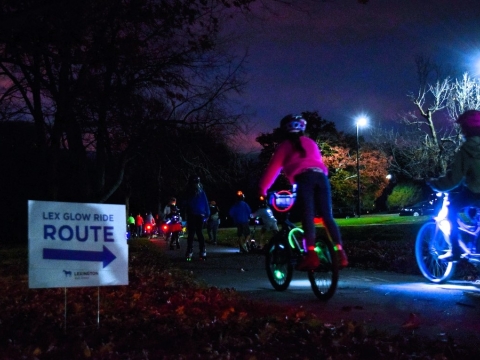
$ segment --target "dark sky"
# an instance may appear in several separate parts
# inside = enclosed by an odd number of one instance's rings
[[[338,129],[349,132],[355,132],[355,117],[361,114],[368,115],[372,126],[390,126],[401,114],[414,109],[406,94],[418,90],[415,60],[417,56],[427,57],[439,64],[452,67],[461,74],[467,71],[472,75],[478,75],[475,65],[476,59],[480,59],[480,0],[370,0],[367,5],[358,4],[355,0],[298,0],[302,10],[293,7],[277,5],[268,12],[257,6],[255,13],[267,18],[261,21],[259,16],[237,23],[237,29],[244,35],[239,42],[239,51],[248,48],[249,55],[247,68],[250,81],[241,100],[248,105],[252,120],[257,124],[254,134],[273,129],[285,114],[306,111],[317,111],[323,118],[336,123]]]

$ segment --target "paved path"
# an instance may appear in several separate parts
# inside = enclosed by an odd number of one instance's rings
[[[296,271],[290,286],[285,292],[278,292],[273,289],[268,280],[264,268],[264,256],[257,254],[241,255],[237,249],[220,246],[207,245],[207,261],[201,261],[198,257],[198,243],[194,243],[194,258],[192,262],[184,261],[185,247],[185,240],[180,240],[183,248],[179,250],[168,250],[164,240],[155,240],[156,244],[165,249],[165,252],[178,267],[191,271],[197,278],[202,279],[209,285],[221,288],[233,288],[250,298],[289,306],[302,307],[316,314],[322,320],[335,326],[343,321],[352,321],[363,324],[370,329],[374,328],[391,334],[411,332],[430,337],[444,338],[451,336],[460,343],[476,344],[480,343],[480,287],[463,282],[457,282],[441,285],[431,284],[421,276],[398,274],[389,272],[361,270],[348,268],[341,271],[339,284],[336,294],[327,302],[320,302],[312,292],[306,274]],[[407,329],[402,326],[409,318],[412,312],[416,315],[420,325],[418,329]]]

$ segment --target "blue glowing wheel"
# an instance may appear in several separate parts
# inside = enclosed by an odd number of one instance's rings
[[[422,226],[417,234],[415,246],[415,254],[417,263],[421,272],[425,278],[434,283],[440,283],[448,281],[454,273],[457,264],[453,262],[445,262],[438,259],[438,256],[444,254],[449,250],[450,246],[446,239],[446,235],[437,227],[435,221],[429,221]]]

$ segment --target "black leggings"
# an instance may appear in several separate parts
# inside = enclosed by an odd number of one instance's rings
[[[187,252],[191,252],[193,249],[193,242],[196,234],[199,244],[199,251],[201,252],[205,251],[205,239],[203,233],[203,227],[204,219],[202,215],[189,214],[187,217],[187,230],[188,234],[187,241]]]

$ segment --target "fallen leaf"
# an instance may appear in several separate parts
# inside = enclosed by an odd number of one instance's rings
[[[413,313],[410,313],[409,316],[408,320],[402,324],[402,328],[410,330],[411,329],[415,329],[419,328],[420,324],[420,321],[417,315]]]

